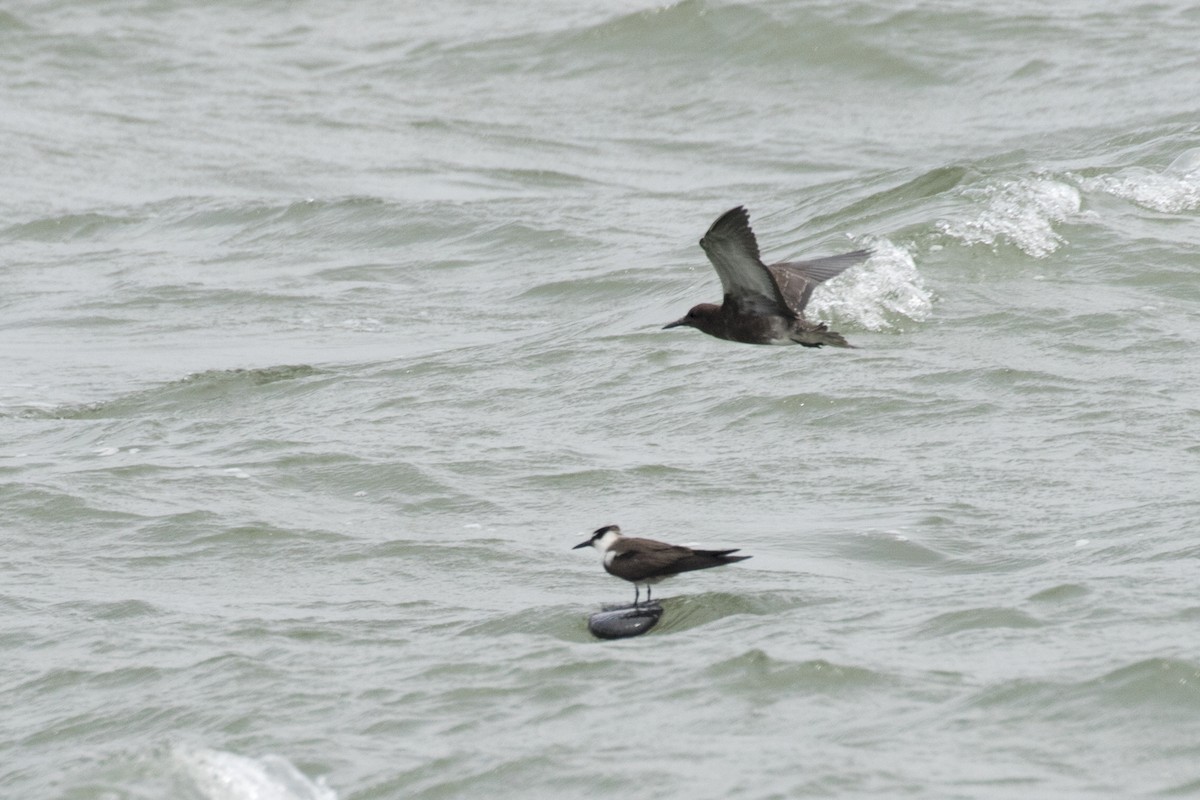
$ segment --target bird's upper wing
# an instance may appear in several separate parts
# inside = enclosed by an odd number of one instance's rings
[[[806,261],[784,262],[767,267],[791,311],[797,315],[802,315],[816,286],[820,283],[838,275],[847,269],[867,259],[871,254],[871,250],[859,250],[853,252]]]
[[[677,563],[693,554],[689,548],[672,545],[654,540],[637,538],[629,538],[621,542],[629,548],[616,554],[608,568],[611,573],[626,580],[639,581],[652,576],[670,572]]]
[[[781,314],[789,317],[793,315],[773,277],[761,260],[756,238],[749,224],[748,214],[744,207],[739,206],[726,212],[714,222],[699,242],[721,279],[727,303],[732,303],[734,312],[761,314]]]
[[[748,558],[731,556],[738,549],[710,550],[697,550],[684,546],[679,546],[648,539],[627,539],[622,542],[628,549],[618,553],[606,568],[610,573],[629,581],[638,581],[657,576],[662,576],[719,566]]]

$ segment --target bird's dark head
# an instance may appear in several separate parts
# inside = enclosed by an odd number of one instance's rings
[[[602,540],[615,538],[620,536],[620,528],[616,525],[610,525],[597,529],[590,538],[576,545],[571,549],[578,549],[589,546],[599,547]]]
[[[709,303],[703,303],[695,306],[683,317],[664,326],[663,330],[681,326],[693,327],[707,332],[720,317],[720,306]]]

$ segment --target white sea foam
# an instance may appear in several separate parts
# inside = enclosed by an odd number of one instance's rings
[[[975,201],[966,214],[958,218],[938,220],[937,227],[940,232],[967,245],[983,244],[994,246],[1001,242],[1008,242],[1029,255],[1038,258],[1048,256],[1066,241],[1053,226],[1079,214],[1081,206],[1080,192],[1072,185],[1046,177],[1032,177],[964,190],[964,198]]]
[[[176,748],[174,758],[202,795],[209,800],[337,800],[337,794],[326,785],[323,779],[310,780],[285,758],[274,755],[266,755],[256,759],[228,752],[208,749],[192,749]]]
[[[885,237],[868,242],[874,253],[865,264],[851,268],[814,293],[806,315],[813,320],[846,319],[868,330],[879,331],[902,327],[904,320],[923,321],[929,317],[932,307],[932,293],[927,289],[910,253]]]
[[[1143,168],[1128,168],[1111,174],[1092,177],[1077,177],[1078,184],[1085,191],[1106,193],[1129,201],[1145,208],[1165,213],[1180,213],[1200,209],[1200,147],[1184,152],[1160,173]]]

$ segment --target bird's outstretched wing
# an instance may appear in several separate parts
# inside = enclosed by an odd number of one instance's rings
[[[740,206],[726,212],[713,223],[700,241],[700,245],[713,265],[721,280],[727,304],[732,303],[734,312],[756,314],[778,314],[790,317],[794,315],[770,272],[762,262],[755,236],[749,224],[748,212]]]
[[[806,261],[782,262],[767,267],[790,310],[798,316],[802,316],[814,289],[820,283],[838,275],[847,269],[867,259],[871,254],[871,250],[859,250],[853,252]]]

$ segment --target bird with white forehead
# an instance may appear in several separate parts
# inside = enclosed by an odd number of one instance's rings
[[[589,546],[600,552],[604,568],[609,574],[635,584],[635,607],[639,604],[640,592],[639,584],[647,584],[647,603],[651,601],[650,586],[679,573],[727,565],[750,558],[745,555],[731,555],[739,549],[713,550],[700,550],[649,539],[624,536],[617,525],[609,525],[596,530],[591,537],[571,549],[578,549]]]

